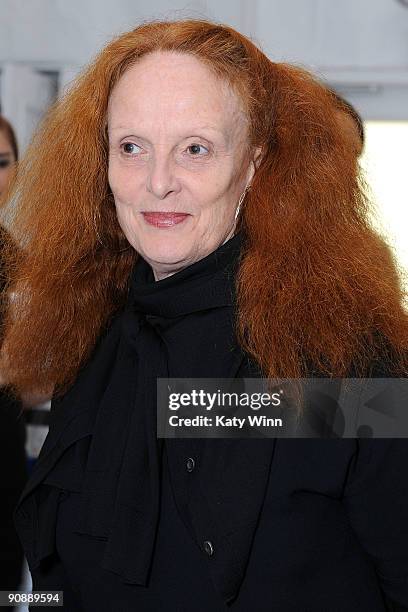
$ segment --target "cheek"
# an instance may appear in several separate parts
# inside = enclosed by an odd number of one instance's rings
[[[236,177],[229,164],[221,168],[213,168],[211,172],[206,173],[197,180],[190,182],[191,190],[197,198],[197,201],[201,203],[201,207],[212,214],[228,214],[229,210],[235,208],[236,204],[235,200],[236,182]]]
[[[132,239],[134,232],[133,228],[134,224],[132,217],[132,204],[137,202],[137,195],[138,191],[135,182],[129,174],[129,170],[113,163],[108,167],[108,182],[114,198],[117,219],[119,224],[128,240],[132,243]]]
[[[130,168],[122,167],[114,163],[109,165],[108,174],[108,181],[112,192],[116,200],[125,203],[129,203],[134,202],[138,195],[141,194],[142,182],[138,174],[137,174]]]
[[[210,216],[214,219],[214,222],[222,222],[234,215],[238,200],[236,182],[229,177],[223,177],[216,182],[207,184],[203,186],[203,193],[205,194],[206,210]]]

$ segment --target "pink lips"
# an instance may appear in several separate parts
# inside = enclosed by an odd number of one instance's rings
[[[189,215],[184,213],[160,212],[143,212],[143,217],[147,223],[156,227],[170,227],[180,223],[184,221]]]

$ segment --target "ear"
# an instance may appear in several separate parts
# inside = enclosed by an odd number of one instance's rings
[[[247,185],[248,185],[252,182],[255,172],[258,168],[262,160],[262,151],[263,153],[262,147],[257,147],[254,151],[253,155],[251,159],[247,175]]]
[[[255,151],[254,152],[253,160],[255,168],[257,170],[262,160],[263,154],[263,147],[256,147]]]

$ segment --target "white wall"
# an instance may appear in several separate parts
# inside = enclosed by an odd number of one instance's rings
[[[205,3],[200,0],[191,0],[187,2],[173,2],[169,0],[38,0],[1,0],[0,40],[0,61],[30,61],[50,65],[65,64],[80,65],[88,61],[111,37],[135,26],[142,20],[155,17],[200,16],[205,14]]]
[[[12,74],[15,66],[20,63],[37,71],[41,69],[52,70],[59,72],[61,87],[71,80],[82,66],[87,63],[110,38],[148,19],[159,18],[208,17],[229,24],[252,37],[273,60],[297,63],[311,69],[346,96],[355,106],[365,119],[408,119],[408,10],[396,0],[277,0],[193,0],[187,1],[159,0],[0,0],[0,72]],[[0,102],[4,113],[21,127],[20,139],[24,145],[29,136],[21,118],[25,111],[17,107],[24,96],[24,85],[20,85],[20,101],[16,102],[15,91],[5,90],[4,78],[0,78]],[[40,117],[40,107],[35,114]],[[42,98],[38,91],[35,98]]]
[[[135,26],[140,20],[157,17],[194,17],[207,16],[228,23],[255,37],[272,58],[298,62],[330,71],[345,72],[349,69],[383,71],[396,78],[404,74],[408,84],[408,10],[396,0],[287,0],[194,0],[187,1],[155,0],[19,0],[0,0],[0,61],[29,61],[50,64],[83,64],[112,36]]]

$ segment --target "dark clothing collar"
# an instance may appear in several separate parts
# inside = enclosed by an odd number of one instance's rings
[[[154,280],[152,268],[143,258],[139,257],[134,267],[131,277],[129,300],[129,305],[141,313],[171,318],[208,309],[231,305],[233,304],[234,278],[243,241],[242,234],[238,233],[217,249],[202,259],[190,265],[178,272],[159,281]]]

